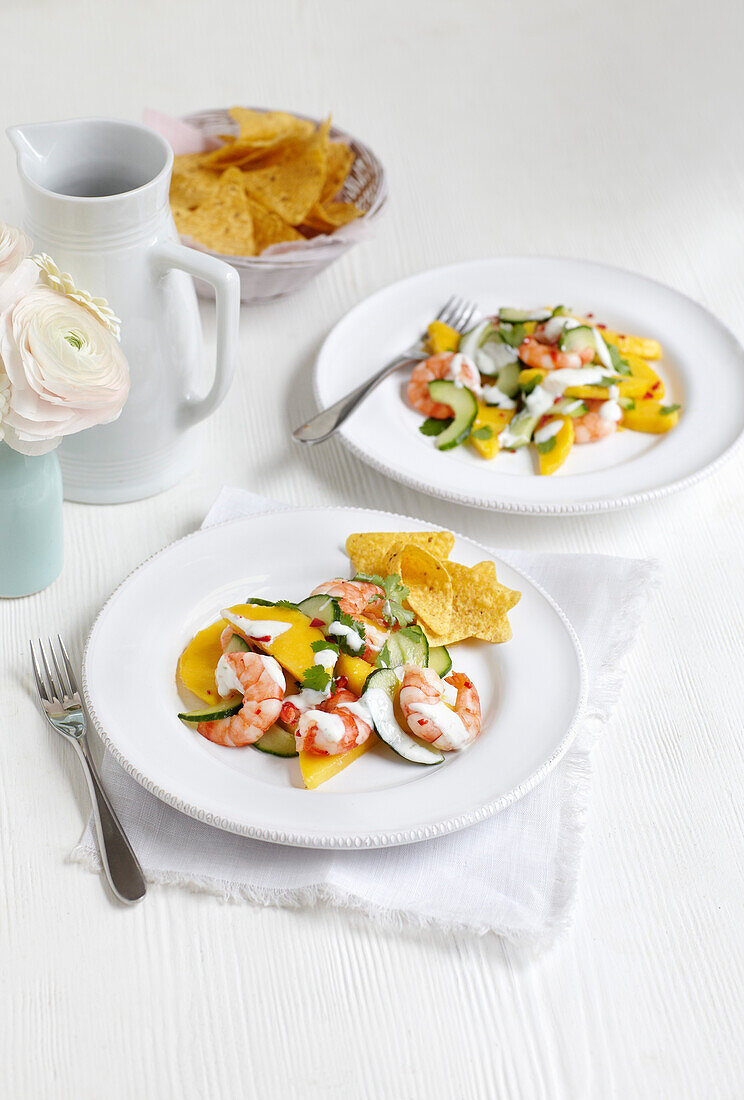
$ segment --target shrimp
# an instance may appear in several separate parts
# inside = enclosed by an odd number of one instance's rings
[[[279,718],[286,684],[282,670],[274,658],[250,652],[231,652],[223,657],[233,669],[243,689],[244,701],[240,711],[231,717],[200,723],[196,727],[198,732],[207,739],[223,746],[238,747],[256,742]]]
[[[563,351],[555,344],[543,343],[534,336],[527,336],[517,349],[518,358],[528,367],[548,371],[556,369],[578,369],[591,362],[595,354],[595,349],[591,347],[582,348],[576,351],[567,352]]]
[[[453,672],[443,680],[431,669],[408,665],[404,669],[399,698],[401,708],[412,733],[445,752],[465,748],[479,736],[481,729],[481,709],[478,693],[469,678],[462,673]]]
[[[574,420],[574,443],[581,444],[594,442],[613,434],[618,426],[614,420],[607,419],[601,416],[599,410],[604,401],[596,400],[585,400],[589,411],[581,417]]]
[[[315,588],[312,595],[325,594],[337,600],[341,611],[349,615],[357,621],[364,617],[362,624],[365,632],[365,644],[356,655],[373,664],[390,631],[384,619],[384,610],[387,597],[383,588],[371,582],[335,578]]]
[[[438,379],[452,379],[477,392],[481,391],[480,375],[475,365],[467,357],[447,352],[435,355],[420,363],[413,370],[407,389],[407,396],[412,405],[425,416],[443,420],[452,416],[452,408],[446,404],[435,402],[429,394],[428,383]]]
[[[335,755],[346,752],[366,742],[372,732],[372,725],[361,704],[357,711],[358,697],[345,688],[337,691],[315,709],[306,711],[300,718],[295,734],[297,750],[322,755]]]

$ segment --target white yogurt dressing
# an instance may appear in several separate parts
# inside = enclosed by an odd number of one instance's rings
[[[619,388],[616,384],[608,388],[608,400],[602,403],[598,411],[600,416],[607,421],[618,423],[622,417],[623,411],[618,401],[619,393]]]
[[[328,670],[334,670],[338,655],[334,649],[325,649],[315,652],[314,657],[314,664],[319,665]]]
[[[494,406],[501,409],[512,409],[516,408],[516,401],[508,397],[496,384],[482,386],[482,396],[485,403],[490,406]]]
[[[232,663],[228,661],[227,655],[223,654],[218,661],[215,671],[215,679],[220,696],[224,698],[235,692],[244,694],[244,688],[238,677],[235,669]],[[258,655],[261,660],[267,673],[280,687],[283,692],[286,688],[286,681],[284,673],[280,665],[273,657],[266,655]]]
[[[547,424],[536,432],[533,437],[535,444],[541,444],[546,443],[557,435],[561,429],[563,424],[562,420],[558,419]]]
[[[370,712],[364,699],[361,698],[355,701],[345,702],[339,705],[344,709],[347,710],[353,714],[358,718],[369,725],[373,724]]]
[[[337,622],[332,622],[328,628],[328,633],[345,639],[350,649],[357,652],[364,647],[364,641],[356,631],[350,626]]]
[[[215,679],[219,695],[224,698],[235,692],[243,694],[244,690],[242,685],[232,664],[227,660],[227,656],[224,653],[219,659],[215,671]]]
[[[538,418],[543,415],[553,406],[555,395],[547,389],[543,382],[535,387],[531,393],[525,398],[525,406],[530,415]]]
[[[424,718],[430,719],[440,730],[441,734],[433,743],[436,748],[455,749],[463,748],[470,742],[470,737],[461,718],[441,700],[435,703],[417,703],[407,707],[410,713],[419,714]]]
[[[307,688],[303,689],[298,694],[286,697],[284,702],[289,703],[296,707],[301,714],[313,709],[330,696],[330,682],[325,691],[319,691]]]
[[[222,617],[239,631],[244,636],[256,639],[268,639],[263,644],[270,644],[279,636],[291,628],[291,623],[275,620],[252,620],[223,609],[221,613]]]
[[[316,747],[324,750],[332,755],[338,753],[340,744],[346,733],[346,727],[340,715],[310,708],[305,713],[305,717],[315,723],[317,727],[315,742]]]

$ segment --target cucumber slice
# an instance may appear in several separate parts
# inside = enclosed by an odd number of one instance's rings
[[[290,601],[284,600],[272,601],[256,597],[249,597],[245,602],[249,605],[268,607],[275,607],[297,609],[297,604]]]
[[[596,354],[597,346],[594,330],[590,326],[580,325],[573,328],[564,329],[559,341],[559,346],[561,350],[569,352],[582,350],[588,347],[592,348]]]
[[[563,397],[560,401],[556,402],[549,412],[552,414],[575,418],[583,416],[588,410],[586,404],[580,399]]]
[[[319,628],[325,632],[332,622],[337,620],[340,614],[340,610],[337,600],[325,594],[317,594],[302,600],[298,605],[299,610],[311,620],[323,624]]]
[[[224,649],[224,653],[237,652],[246,652],[250,650],[250,647],[243,637],[237,634],[233,634]]]
[[[410,625],[392,633],[388,638],[377,658],[376,667],[381,668],[394,668],[404,665],[412,664],[421,667],[426,667],[429,659],[429,648],[428,641],[421,627],[417,625]]]
[[[472,359],[475,359],[475,353],[485,342],[489,335],[495,331],[491,320],[486,319],[461,336],[458,348],[459,353],[466,355]]]
[[[552,310],[548,309],[538,309],[530,311],[526,311],[509,308],[501,308],[498,313],[499,321],[511,324],[521,324],[531,322],[541,322],[546,320],[552,316]]]
[[[521,323],[512,323],[502,322],[499,327],[499,334],[504,342],[508,344],[514,348],[518,348],[526,337],[527,333],[525,326]]]
[[[499,389],[510,398],[514,398],[520,389],[519,379],[522,368],[515,351],[515,360],[509,363],[499,371],[497,382]]]
[[[197,724],[203,722],[215,721],[233,716],[239,712],[243,705],[243,697],[236,694],[221,702],[192,711],[179,713],[178,718],[190,724]]]
[[[524,409],[515,416],[506,427],[505,431],[508,436],[508,442],[504,445],[506,449],[516,449],[527,445],[530,441],[534,430],[540,418],[530,413],[528,409]]]
[[[518,358],[516,351],[512,346],[502,341],[496,332],[493,337],[488,339],[482,346],[475,351],[473,359],[480,373],[489,376],[496,375],[506,366],[517,362]]]
[[[451,449],[459,445],[467,438],[478,411],[478,405],[475,395],[467,387],[457,386],[453,381],[440,379],[429,382],[428,386],[431,397],[435,401],[452,407],[454,417],[451,425],[437,437],[437,449],[442,450]]]
[[[394,701],[399,687],[397,677],[391,669],[379,669],[369,676],[364,687],[362,697],[366,704],[378,736],[398,755],[409,762],[425,765],[440,764],[444,758],[440,751],[417,740],[401,728],[394,714]]]
[[[264,753],[284,758],[299,756],[294,735],[286,730],[276,726],[270,728],[252,747]]]
[[[444,677],[451,671],[452,665],[451,657],[446,647],[442,646],[437,646],[429,648],[429,655],[428,666],[436,672],[440,677]]]

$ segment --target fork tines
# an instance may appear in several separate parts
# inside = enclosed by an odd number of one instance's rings
[[[41,638],[37,639],[36,648],[33,641],[29,642],[33,670],[38,692],[43,702],[57,704],[63,707],[79,704],[79,689],[65,645],[59,633],[55,641],[49,637],[46,648]],[[41,664],[37,655],[37,647],[41,658]]]
[[[475,304],[453,295],[444,305],[437,316],[438,320],[461,332],[468,330],[479,309]]]

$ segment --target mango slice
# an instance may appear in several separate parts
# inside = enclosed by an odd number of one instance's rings
[[[661,402],[653,399],[636,401],[635,408],[627,410],[623,413],[622,425],[633,431],[656,434],[664,433],[677,425],[680,415],[680,409],[669,406],[663,406]],[[671,408],[673,411],[663,412],[663,408]]]
[[[360,658],[354,657],[344,653],[340,653],[336,665],[335,673],[336,677],[345,677],[348,682],[348,688],[357,695],[361,695],[365,682],[373,670],[373,666]]]
[[[429,324],[427,331],[429,347],[433,355],[444,352],[454,352],[458,350],[460,339],[460,334],[453,328],[439,321],[435,320]]]
[[[662,357],[662,347],[658,341],[648,338],[618,332],[606,329],[599,329],[601,334],[606,342],[617,347],[623,357],[634,356],[655,360]]]
[[[469,440],[473,446],[484,459],[493,459],[500,449],[498,436],[514,416],[514,410],[499,409],[479,402],[477,415],[473,423]],[[479,438],[474,433],[485,428],[490,429],[492,433],[486,438]]]
[[[271,620],[290,623],[292,628],[279,635],[270,644],[262,644],[261,648],[276,659],[282,667],[301,683],[307,670],[313,666],[315,655],[311,645],[315,642],[323,641],[324,637],[321,631],[311,626],[311,620],[297,608],[290,607],[243,604],[234,606],[229,609],[233,614],[254,621]]]
[[[214,676],[216,666],[222,654],[220,637],[227,624],[225,619],[221,619],[197,633],[182,653],[178,663],[178,675],[186,688],[206,703],[216,703],[220,698]]]
[[[573,420],[569,417],[555,418],[562,420],[562,425],[554,439],[554,445],[550,450],[543,452],[538,451],[539,471],[541,475],[552,475],[564,463],[574,444],[574,429]]]
[[[365,753],[377,743],[378,737],[374,733],[362,744],[342,754],[326,756],[300,751],[299,756],[300,769],[306,789],[314,789],[339,773]]]

